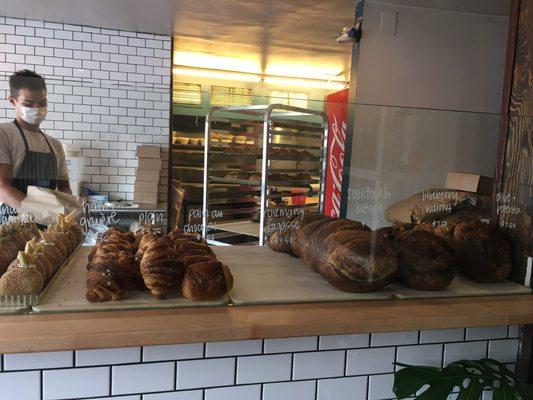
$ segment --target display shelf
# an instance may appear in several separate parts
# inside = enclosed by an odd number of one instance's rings
[[[80,250],[60,272],[47,291],[43,296],[40,303],[32,308],[33,313],[52,312],[95,311],[138,309],[154,309],[188,307],[214,306],[228,304],[228,297],[212,301],[195,301],[186,299],[179,295],[171,295],[166,299],[162,300],[151,297],[149,291],[130,290],[126,298],[120,300],[94,303],[87,301],[85,297],[87,273],[87,257],[92,247],[84,246]]]
[[[220,204],[224,196],[221,192],[227,195],[225,200],[238,199],[244,194],[258,197],[261,209],[259,227],[259,245],[265,245],[265,212],[272,201],[281,200],[285,197],[318,197],[319,209],[323,203],[323,187],[325,180],[325,165],[327,149],[328,118],[323,112],[276,104],[265,106],[212,107],[206,118],[204,162],[203,221],[203,233],[205,237],[209,223],[209,207],[215,203]],[[247,137],[256,137],[255,146],[229,146],[225,151],[219,151],[218,143],[212,143],[213,136],[222,134],[221,123],[229,124],[232,135],[240,134]],[[248,180],[227,178],[214,173],[210,168],[218,168],[224,163],[235,166],[240,163],[236,160],[241,160],[241,170],[258,173],[262,179]],[[297,173],[304,171],[316,177],[303,181],[273,180],[271,169]],[[316,183],[320,190],[310,190],[303,193],[292,193],[290,189],[298,189],[307,187]],[[213,188],[212,183],[229,185],[229,190],[221,190]],[[255,187],[260,193],[251,193],[241,188]],[[252,123],[243,117],[257,117]],[[313,118],[321,122],[311,122],[305,118]]]

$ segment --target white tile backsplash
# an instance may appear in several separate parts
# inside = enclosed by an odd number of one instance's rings
[[[93,368],[84,368],[49,370],[43,372],[43,400],[53,400],[110,395],[109,390],[110,367],[97,367]]]
[[[457,343],[445,344],[444,357],[444,366],[447,366],[451,362],[457,361],[465,359],[476,360],[483,358],[485,358],[486,354],[487,346],[487,342],[483,341],[477,342],[471,342]]]
[[[360,348],[369,346],[369,340],[370,334],[346,334],[342,335],[331,335],[321,336],[319,339],[319,349],[322,350],[343,349],[352,348]]]
[[[57,352],[43,352],[31,353],[9,354],[4,354],[4,370],[14,370],[37,369],[72,367],[73,365],[73,353],[70,351],[61,351]]]
[[[237,384],[241,384],[267,382],[290,380],[291,376],[291,368],[292,354],[278,354],[276,355],[253,356],[243,357],[239,357],[237,363]]]
[[[369,335],[340,335],[272,340],[268,350],[277,352],[261,354],[261,340],[202,343],[156,346],[146,346],[142,350],[144,360],[140,361],[140,348],[86,350],[76,351],[78,363],[72,367],[73,352],[57,352],[28,354],[21,358],[16,355],[4,355],[5,367],[23,366],[36,371],[0,372],[0,399],[14,392],[25,400],[53,398],[85,399],[92,398],[126,400],[222,400],[227,399],[267,400],[271,399],[348,400],[393,399],[392,389],[394,361],[412,364],[440,365],[443,351],[445,355],[444,365],[454,360],[483,358],[487,355],[505,363],[512,371],[515,365],[518,342],[516,338],[462,342],[458,337],[464,329],[450,330],[420,331],[420,343],[368,347]],[[404,343],[412,340],[413,334],[396,338],[378,335],[378,344],[389,343],[395,340]],[[204,347],[211,347],[204,358]],[[88,367],[96,362],[102,365]],[[260,354],[243,354],[254,351]],[[44,378],[41,390],[41,373]],[[320,340],[320,350],[316,350]]]
[[[508,326],[499,326],[495,327],[482,327],[466,328],[466,341],[481,340],[493,339],[508,338]]]
[[[143,395],[143,400],[203,400],[203,392],[200,390],[196,390],[192,391],[187,391],[166,393],[152,394],[147,394]]]
[[[246,385],[244,386],[237,386],[224,388],[210,389],[205,390],[205,400],[261,400],[261,385]]]
[[[190,361],[179,361],[177,364],[177,384],[176,389],[189,389],[207,387],[226,386],[234,384],[235,368],[235,358],[221,358],[219,359],[210,359]]]
[[[442,360],[443,344],[433,344],[431,345],[419,345],[398,347],[397,352],[397,361],[401,363],[415,365],[435,366],[440,368]]]
[[[199,358],[203,358],[204,347],[204,343],[195,343],[193,344],[163,345],[157,346],[145,346],[143,349],[143,362],[154,361],[181,360]]]
[[[369,381],[368,396],[368,400],[377,400],[392,399],[396,397],[392,391],[394,379],[394,374],[385,374],[383,375],[378,375],[370,376]]]
[[[206,343],[206,357],[218,357],[231,356],[253,354],[260,354],[262,351],[262,340],[245,340],[241,341],[234,341],[214,342],[210,342]]]
[[[111,383],[113,395],[130,394],[174,390],[174,385],[175,363],[171,362],[163,363],[152,363],[117,366],[112,366],[112,381]]]
[[[324,379],[318,381],[318,389],[317,400],[353,400],[366,398],[367,386],[367,377],[344,377],[346,378]]]
[[[322,378],[335,377],[344,376],[345,355],[345,351],[324,351],[322,352],[318,352],[300,353],[294,354],[293,369],[293,379],[298,380]]]
[[[8,400],[8,399],[41,400],[41,380],[40,371],[24,371],[22,372],[8,372],[0,373],[0,398]]]
[[[517,359],[518,350],[519,346],[519,339],[506,339],[504,340],[493,340],[489,341],[488,353],[488,357],[499,361],[503,363],[515,363]]]
[[[65,143],[79,143],[83,149],[100,149],[100,141],[113,141],[105,137],[105,133],[126,129],[131,125],[139,128],[139,134],[135,134],[131,143],[140,144],[161,144],[164,152],[168,153],[168,143],[170,112],[170,68],[162,65],[170,65],[171,55],[169,50],[154,51],[154,49],[170,49],[171,37],[158,35],[148,41],[138,33],[81,26],[45,23],[45,28],[38,27],[43,21],[21,20],[23,25],[16,25],[16,19],[9,19],[0,26],[0,33],[9,32],[4,44],[0,44],[0,71],[8,75],[18,69],[26,67],[43,74],[47,82],[50,112],[42,127],[48,133]],[[140,100],[129,105],[124,115],[136,115],[131,119],[114,121],[104,124],[101,119],[110,115],[121,115],[115,109],[97,108],[84,111],[77,110],[57,112],[63,105],[82,104],[103,106],[102,102],[114,97],[109,87],[118,91],[123,88],[129,97]],[[94,190],[109,194],[113,198],[133,199],[133,187],[123,187],[103,186],[114,174],[110,172],[85,173],[83,177],[83,184]],[[7,101],[0,100],[0,122],[10,121],[15,113]],[[79,140],[85,132],[99,132],[103,134],[101,139],[83,141]],[[162,177],[168,176],[166,163],[161,174],[161,185],[166,186]],[[159,191],[159,200],[166,203],[166,193]],[[114,158],[109,154],[97,157],[108,161]],[[82,121],[88,124],[83,128],[71,124]],[[132,67],[134,73],[123,73],[119,71]],[[86,158],[86,166],[93,166],[93,159]],[[157,104],[150,104],[154,96],[157,92]],[[69,93],[64,98],[55,95]],[[157,115],[153,114],[154,108],[160,111]],[[76,95],[72,95],[72,88],[76,88]],[[82,82],[81,78],[90,79]]]
[[[371,336],[371,346],[390,346],[397,345],[416,344],[418,341],[418,331],[409,331],[405,332],[391,332],[373,333]]]
[[[307,351],[316,350],[317,346],[317,341],[318,339],[315,335],[310,337],[279,338],[273,339],[265,339],[264,349],[265,353],[277,353],[292,352]]]
[[[347,355],[347,364],[346,375],[360,375],[369,374],[388,373],[394,371],[395,351],[395,347],[386,347],[382,348],[372,348],[366,349],[348,350]]]
[[[140,347],[133,347],[129,348],[102,349],[90,350],[80,350],[75,352],[76,358],[76,366],[85,366],[106,365],[130,363],[140,362],[141,355],[141,351]]]
[[[459,328],[455,329],[451,329],[447,329],[429,330],[421,331],[420,336],[420,343],[440,343],[447,342],[464,341],[465,328]]]
[[[299,382],[277,383],[268,384],[264,385],[263,400],[315,400],[315,381],[301,381]]]

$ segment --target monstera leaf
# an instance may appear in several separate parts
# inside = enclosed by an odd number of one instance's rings
[[[395,373],[394,385],[393,390],[398,399],[412,397],[417,400],[445,400],[453,392],[458,393],[457,400],[480,400],[483,390],[493,390],[493,400],[526,400],[531,399],[531,387],[527,387],[517,380],[513,373],[498,361],[490,359],[483,359],[478,361],[472,361],[464,360],[451,363],[445,368],[441,368],[421,366],[412,366],[399,363],[395,364],[403,368]]]

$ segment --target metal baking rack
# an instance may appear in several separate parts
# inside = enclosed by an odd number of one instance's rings
[[[324,200],[324,188],[327,150],[328,120],[324,112],[278,104],[232,107],[212,107],[206,116],[203,167],[203,183],[202,233],[204,237],[217,240],[221,237],[236,236],[246,234],[246,242],[255,241],[264,246],[269,235],[268,227],[272,220],[267,214],[269,208],[280,207],[286,210],[285,215],[296,215],[295,209],[317,209],[322,212]],[[259,212],[259,222],[252,222],[252,212]],[[228,176],[229,172],[241,173],[237,176]]]

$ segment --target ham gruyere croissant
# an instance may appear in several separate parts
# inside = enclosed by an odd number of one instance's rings
[[[0,277],[0,295],[38,295],[41,291],[44,285],[44,281],[42,275],[35,266],[33,257],[30,254],[20,251],[17,260],[17,266],[10,269]]]
[[[164,299],[171,293],[178,291],[184,268],[183,262],[179,261],[176,253],[164,237],[158,240],[151,242],[145,250],[140,263],[140,269],[144,282],[151,293],[153,297]]]

